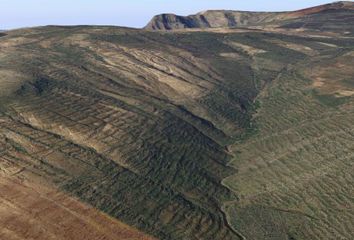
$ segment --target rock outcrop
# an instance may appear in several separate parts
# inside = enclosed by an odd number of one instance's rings
[[[299,20],[299,19],[316,17],[318,18],[324,14],[329,15],[331,14],[332,10],[336,10],[336,14],[349,13],[354,10],[354,2],[344,1],[342,2],[337,2],[291,12],[252,12],[242,11],[220,10],[211,10],[198,13],[194,15],[184,16],[180,16],[173,14],[163,14],[155,16],[144,29],[151,30],[171,30],[182,29],[199,28],[203,29],[208,28],[226,28],[245,27],[259,25],[275,24],[277,25],[288,24],[290,22]]]

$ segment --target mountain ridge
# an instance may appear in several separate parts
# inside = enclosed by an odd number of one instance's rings
[[[184,29],[199,28],[203,29],[212,28],[226,28],[243,27],[283,22],[289,20],[303,17],[329,10],[354,10],[354,2],[346,1],[340,1],[299,10],[293,11],[268,12],[258,11],[211,10],[203,11],[193,15],[183,16],[170,13],[162,14],[154,16],[150,22],[143,28],[147,30],[169,30]]]

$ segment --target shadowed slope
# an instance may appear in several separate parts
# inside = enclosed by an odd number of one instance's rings
[[[226,164],[230,157],[224,145],[236,135],[245,131],[248,123],[248,108],[257,91],[247,58],[238,63],[231,59],[212,58],[221,51],[230,48],[221,42],[211,50],[203,38],[208,37],[211,42],[218,43],[218,36],[213,34],[189,36],[185,35],[178,36],[154,34],[121,28],[59,27],[47,27],[30,30],[16,30],[1,40],[2,88],[7,90],[2,93],[2,113],[1,132],[11,145],[3,154],[16,163],[25,167],[50,183],[115,217],[163,239],[238,239],[238,234],[227,223],[220,206],[224,200],[235,199],[235,195],[221,184],[221,180],[233,172]],[[239,65],[237,73],[230,65]],[[183,41],[193,41],[193,44],[183,45]]]

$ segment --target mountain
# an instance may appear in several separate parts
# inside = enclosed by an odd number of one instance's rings
[[[328,6],[342,6],[331,10],[324,6],[298,11],[292,21],[308,21],[310,28],[274,27],[273,23],[248,27],[168,31],[97,26],[49,26],[8,31],[0,37],[0,238],[9,239],[172,239],[226,239],[351,239],[354,227],[352,219],[352,199],[354,132],[353,124],[354,118],[354,47],[353,25],[348,24],[354,13],[347,10],[351,3],[340,2]]]
[[[336,28],[342,29],[346,27],[344,23],[354,23],[352,12],[354,9],[354,2],[336,2],[334,3],[292,12],[252,12],[240,11],[218,10],[207,11],[185,17],[172,14],[164,14],[156,16],[149,22],[145,29],[152,30],[169,30],[197,28],[226,28],[245,27],[271,25],[282,27],[300,28],[304,27],[314,29],[325,28],[329,29]]]
[[[237,239],[237,233],[228,225],[221,209],[223,200],[234,200],[235,194],[221,184],[221,180],[233,173],[233,169],[226,165],[231,156],[225,146],[236,135],[246,130],[250,115],[248,110],[256,92],[249,64],[240,62],[236,72],[234,61],[228,58],[214,59],[214,54],[218,54],[219,48],[210,49],[204,39],[197,39],[181,36],[166,36],[137,30],[109,27],[56,27],[55,26],[13,31],[1,38],[1,85],[0,98],[4,113],[0,116],[3,154],[9,163],[14,163],[29,172],[28,182],[34,181],[38,176],[54,188],[75,196],[114,217],[162,239],[198,238]],[[193,41],[196,50],[189,50],[184,42]],[[213,42],[217,42],[219,37],[206,35]],[[229,47],[221,45],[220,51]],[[233,81],[236,75],[240,81]]]

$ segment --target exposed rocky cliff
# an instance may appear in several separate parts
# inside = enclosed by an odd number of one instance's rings
[[[305,20],[302,18],[311,18],[315,17],[317,19],[324,14],[330,16],[334,9],[339,18],[344,15],[349,15],[354,9],[354,3],[346,1],[344,2],[337,2],[292,12],[253,12],[241,11],[219,10],[213,10],[201,12],[194,15],[184,16],[180,16],[172,14],[163,14],[155,16],[144,29],[153,30],[169,30],[195,28],[228,28],[252,26],[256,25],[273,24],[281,25],[286,24],[290,21],[294,21],[296,22],[300,19]],[[328,24],[332,23],[334,19],[330,18]],[[302,26],[301,24],[297,26]]]

